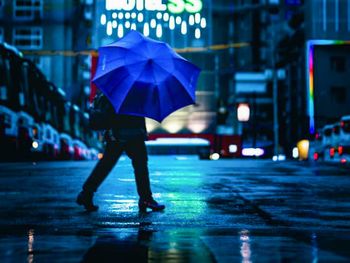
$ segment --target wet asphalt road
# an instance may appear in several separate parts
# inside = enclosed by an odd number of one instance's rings
[[[152,188],[155,198],[168,206],[164,212],[140,214],[137,207],[137,195],[130,161],[123,157],[104,183],[95,197],[95,202],[101,207],[97,213],[87,213],[75,203],[75,197],[96,162],[53,162],[0,164],[0,262],[235,262],[350,262],[350,169],[323,165],[315,166],[299,162],[275,162],[263,160],[234,160],[202,161],[192,156],[183,157],[169,156],[150,156],[150,172]]]

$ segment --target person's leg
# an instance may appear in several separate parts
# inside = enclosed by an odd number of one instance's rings
[[[147,149],[143,140],[134,140],[128,142],[125,148],[127,154],[131,160],[134,171],[137,189],[138,194],[141,199],[152,199],[152,192],[151,192],[149,176],[148,165]]]
[[[123,151],[123,146],[120,144],[116,142],[108,142],[103,156],[101,160],[97,163],[90,175],[85,182],[83,186],[83,190],[86,191],[92,192],[96,192],[98,188],[106,178],[115,165],[121,155]]]
[[[77,198],[77,203],[84,206],[87,211],[95,211],[99,208],[93,204],[93,195],[97,190],[99,186],[100,186],[114,166],[121,155],[123,151],[123,146],[115,142],[108,142],[102,159],[97,163],[90,175],[83,185],[83,191],[80,192]]]
[[[147,151],[144,140],[134,140],[128,142],[125,148],[127,154],[132,161],[132,165],[133,165],[136,183],[138,195],[139,195],[139,207],[141,211],[146,211],[147,208],[151,208],[152,210],[157,211],[164,210],[165,206],[159,204],[153,199],[150,184],[149,174],[148,167],[148,160]]]

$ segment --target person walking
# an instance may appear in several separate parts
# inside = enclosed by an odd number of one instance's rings
[[[99,187],[106,178],[117,162],[124,151],[131,160],[136,180],[137,192],[139,196],[138,207],[141,212],[146,212],[147,208],[149,208],[153,211],[160,211],[165,209],[164,205],[158,203],[153,199],[150,185],[148,165],[148,156],[145,141],[147,138],[147,134],[145,122],[145,118],[143,117],[128,115],[124,115],[113,113],[111,120],[111,129],[105,131],[104,138],[105,136],[106,146],[105,151],[103,156],[96,165],[88,178],[83,185],[82,190],[79,194],[76,201],[78,204],[84,206],[87,211],[94,211],[98,210],[98,206],[94,205],[93,200],[93,196]]]

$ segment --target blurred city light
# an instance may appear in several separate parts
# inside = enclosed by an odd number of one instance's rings
[[[187,33],[187,23],[184,21],[183,20],[181,27],[181,33],[184,35],[188,34]]]
[[[237,112],[237,116],[238,120],[242,122],[246,122],[249,121],[250,115],[250,111],[249,104],[245,103],[241,103],[238,105]]]
[[[182,124],[179,122],[166,122],[168,123],[164,123],[163,127],[165,128],[163,129],[167,129],[165,130],[172,134],[176,133],[181,130],[184,126],[184,124]]]
[[[263,156],[265,152],[264,149],[260,148],[245,148],[243,149],[242,150],[242,155],[245,156],[254,157],[252,156],[258,157]]]
[[[297,145],[298,150],[299,154],[299,159],[302,160],[306,160],[308,159],[309,145],[309,141],[307,140],[302,140],[298,142]]]
[[[188,125],[188,129],[194,133],[200,133],[204,131],[207,127],[207,124],[205,122],[195,121],[190,121]]]
[[[206,20],[207,19],[203,18],[202,17],[201,22],[200,24],[202,28],[206,28],[207,24]]]
[[[143,33],[145,36],[149,36],[150,32],[149,25],[148,23],[144,23]]]
[[[157,26],[156,32],[156,36],[159,38],[161,38],[163,33],[162,28],[162,27],[159,23]]]
[[[107,19],[105,14],[104,14],[100,16],[102,17],[101,18],[100,21],[101,25],[105,25],[106,23],[106,21]]]
[[[239,150],[238,149],[237,145],[229,145],[229,152],[231,153],[235,153]]]
[[[220,159],[220,155],[218,153],[214,153],[210,155],[210,159],[213,160],[219,160]]]
[[[201,32],[199,28],[196,28],[195,31],[195,38],[197,39],[201,38]]]
[[[39,147],[39,143],[37,141],[33,141],[32,143],[32,147],[35,149],[37,149]]]
[[[276,155],[272,157],[272,160],[275,161],[285,161],[286,160],[286,156],[282,154],[278,155]]]
[[[293,158],[295,158],[295,159],[299,158],[299,152],[297,147],[294,147],[292,153]]]
[[[190,146],[188,145],[196,146],[194,145],[203,146],[209,146],[210,144],[207,140],[200,138],[157,138],[159,139],[147,141],[146,144],[149,145],[158,145],[177,146]]]

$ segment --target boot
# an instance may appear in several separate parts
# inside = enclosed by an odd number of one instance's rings
[[[93,204],[93,192],[81,191],[78,196],[76,201],[78,205],[83,205],[88,212],[90,212],[97,211],[99,207]]]
[[[147,208],[149,208],[153,211],[161,211],[165,209],[165,205],[158,204],[154,199],[144,200],[140,199],[138,204],[140,212],[146,212],[147,210]]]

